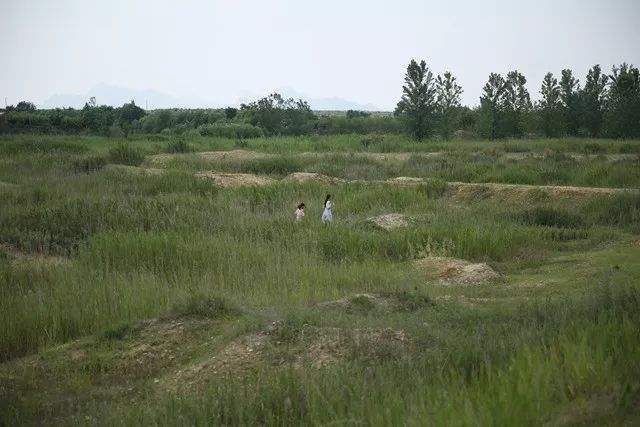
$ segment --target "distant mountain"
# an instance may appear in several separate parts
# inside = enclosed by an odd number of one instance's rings
[[[278,91],[283,97],[287,98],[302,99],[307,101],[313,110],[335,110],[339,111],[352,110],[379,111],[380,109],[375,105],[370,103],[364,104],[348,100],[338,97],[330,97],[316,98],[297,91],[295,89],[288,87],[283,87]]]
[[[149,109],[161,108],[184,107],[206,107],[211,105],[206,100],[196,97],[178,97],[150,89],[144,90],[126,88],[102,83],[95,86],[84,95],[74,94],[56,94],[50,97],[43,102],[43,108],[67,107],[80,108],[92,97],[95,97],[98,105],[103,105],[120,106],[132,100],[138,105],[142,107],[148,106]]]
[[[101,83],[95,86],[85,94],[55,94],[46,99],[41,106],[45,108],[67,107],[82,108],[91,97],[95,97],[98,105],[120,106],[132,100],[138,105],[144,108],[154,109],[161,108],[215,108],[251,102],[265,96],[246,91],[241,91],[238,96],[230,97],[236,102],[223,103],[219,102],[212,102],[206,99],[198,97],[180,97],[149,89],[145,90],[133,89]],[[337,97],[316,98],[297,91],[289,86],[274,90],[286,98],[302,99],[307,101],[313,110],[335,110],[342,111],[351,109],[356,110],[379,111],[378,107],[372,104],[364,104]]]

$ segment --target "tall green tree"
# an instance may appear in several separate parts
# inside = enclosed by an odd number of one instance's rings
[[[499,74],[495,73],[491,73],[488,81],[483,88],[483,92],[480,98],[480,105],[477,126],[477,133],[481,136],[492,140],[503,136],[502,126],[504,107],[503,103],[506,83],[503,77]]]
[[[541,98],[537,105],[540,117],[541,125],[541,129],[544,135],[548,137],[556,136],[560,133],[561,119],[561,89],[557,79],[550,72],[545,75],[543,80],[540,92]]]
[[[438,75],[435,83],[437,98],[437,109],[439,120],[440,133],[443,138],[449,140],[454,130],[456,116],[458,111],[461,106],[460,101],[461,94],[463,93],[462,87],[456,82],[456,78],[447,70],[443,76]]]
[[[603,74],[599,65],[594,65],[588,72],[583,90],[582,89],[581,94],[583,109],[583,122],[588,131],[590,136],[597,137],[601,135],[603,124],[603,119],[607,94],[607,87],[608,77]]]
[[[430,134],[434,126],[434,116],[436,105],[436,90],[433,75],[423,59],[419,64],[412,59],[407,68],[403,88],[403,94],[396,107],[395,114],[404,120],[411,135],[420,141]]]
[[[637,67],[624,63],[619,66],[614,66],[611,74],[609,77],[610,83],[608,95],[608,108],[605,117],[605,124],[608,136],[619,138],[623,138],[640,137],[640,73]]]
[[[569,136],[577,136],[580,128],[580,89],[579,80],[573,76],[572,70],[568,69],[564,69],[561,73],[561,78],[559,83],[560,87],[560,98],[562,114],[562,128]]]
[[[508,73],[505,81],[505,85],[503,97],[503,104],[505,117],[504,130],[507,135],[512,136],[520,137],[524,135],[527,121],[532,110],[532,104],[529,93],[526,87],[527,80],[523,74],[516,70]]]

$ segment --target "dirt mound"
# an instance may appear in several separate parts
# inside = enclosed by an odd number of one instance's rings
[[[164,379],[164,386],[171,388],[190,387],[202,385],[220,376],[239,373],[260,367],[289,367],[297,369],[307,366],[317,368],[336,363],[348,357],[355,357],[363,359],[386,358],[400,358],[410,354],[412,343],[403,331],[389,328],[377,329],[368,328],[356,329],[344,329],[333,327],[319,327],[306,324],[298,327],[282,321],[276,321],[269,325],[262,331],[240,337],[231,341],[214,355],[190,367],[178,371],[172,376]]]
[[[300,172],[296,172],[288,175],[282,180],[285,182],[296,182],[300,183],[312,181],[318,182],[326,184],[337,184],[345,182],[345,181],[339,178],[327,176],[319,173]]]
[[[236,173],[219,173],[212,171],[206,172],[199,172],[194,175],[199,178],[200,178],[213,180],[216,185],[226,188],[230,187],[255,186],[266,186],[274,183],[275,181],[269,177],[250,174]]]
[[[272,157],[275,155],[270,154],[252,151],[242,150],[231,150],[229,151],[220,151],[202,152],[196,153],[198,156],[206,160],[213,161],[246,161],[262,159]]]
[[[637,193],[637,189],[604,188],[594,187],[558,186],[512,184],[490,183],[473,183],[449,182],[448,185],[450,191],[454,197],[468,198],[480,195],[487,196],[501,196],[507,198],[516,198],[525,199],[536,193],[542,192],[547,194],[552,197],[563,198],[583,198],[604,195],[610,195],[621,194],[626,192]]]
[[[401,176],[403,177],[397,177],[388,179],[386,182],[391,184],[400,185],[414,185],[424,183],[424,181],[422,178],[412,177],[407,177]]]
[[[409,312],[418,310],[432,305],[433,301],[428,296],[418,293],[402,291],[403,292],[367,293],[360,293],[331,301],[327,301],[316,304],[316,307],[325,309],[338,309],[343,310],[348,313],[366,313],[372,310],[387,311],[400,311]]]
[[[105,167],[110,170],[114,170],[126,172],[134,174],[138,174],[158,176],[166,172],[165,169],[144,167],[125,165],[114,164],[110,164]]]
[[[476,284],[488,282],[498,279],[501,276],[485,263],[472,263],[468,261],[459,259],[444,257],[428,257],[414,261],[417,267],[424,272],[428,280],[438,280],[443,284]]]
[[[381,229],[388,231],[399,228],[404,228],[409,226],[409,218],[402,214],[395,213],[390,213],[366,219],[375,226]]]
[[[228,151],[218,151],[198,152],[187,154],[190,155],[194,155],[203,159],[216,162],[221,161],[247,161],[272,157],[272,154],[243,150],[230,150]],[[185,155],[179,154],[163,153],[150,156],[147,159],[149,163],[160,165],[164,164],[174,158]]]

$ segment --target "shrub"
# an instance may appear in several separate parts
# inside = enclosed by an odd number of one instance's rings
[[[129,144],[123,142],[117,145],[109,150],[109,161],[113,163],[137,166],[141,164],[144,160],[143,154],[138,150],[134,148]]]
[[[229,138],[255,138],[263,136],[263,133],[261,129],[253,125],[241,123],[215,123],[200,126],[198,129],[202,136],[222,137]]]

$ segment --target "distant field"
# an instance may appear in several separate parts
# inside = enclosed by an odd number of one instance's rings
[[[199,137],[184,140],[152,135],[120,139],[21,135],[0,138],[0,425],[46,424],[366,424],[522,425],[633,424],[640,422],[640,141],[578,139],[414,142],[400,136],[334,136],[238,140]],[[329,192],[335,204],[335,223],[321,224],[322,202]],[[308,205],[305,220],[293,222],[293,211],[301,200]]]

